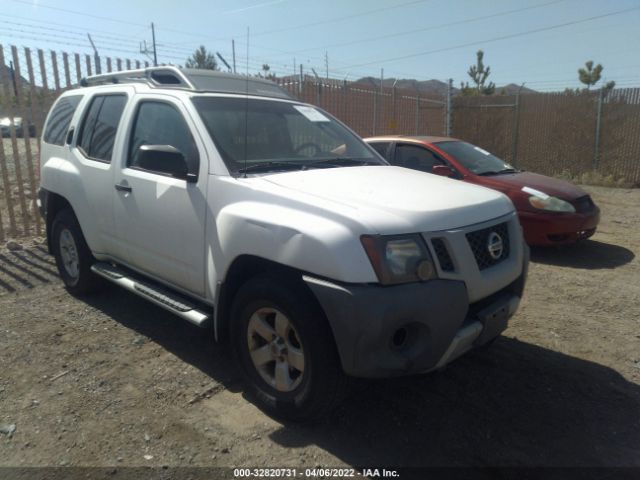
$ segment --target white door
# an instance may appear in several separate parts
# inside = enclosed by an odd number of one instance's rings
[[[112,209],[113,193],[113,175],[112,160],[113,152],[118,150],[118,145],[121,135],[119,125],[128,100],[127,90],[95,95],[82,104],[83,111],[77,127],[71,127],[77,130],[76,140],[70,147],[70,155],[76,160],[72,163],[77,166],[83,189],[81,193],[82,202],[76,202],[76,212],[80,217],[84,232],[95,254],[108,254],[116,258],[121,257],[127,253],[118,245],[115,236],[115,227]],[[68,141],[74,135],[70,131]]]
[[[199,137],[195,135],[191,119],[181,103],[169,97],[162,99],[140,97],[136,102],[124,154],[114,176],[114,214],[118,232],[128,248],[127,264],[137,269],[200,296],[204,296],[205,280],[205,236],[207,159]],[[170,145],[180,151],[186,159],[189,172],[198,175],[194,183],[168,175],[161,163],[140,165],[140,149],[141,145]]]

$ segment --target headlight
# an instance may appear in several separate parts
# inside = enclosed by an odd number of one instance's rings
[[[361,241],[381,284],[394,284],[428,280],[437,277],[432,259],[420,235],[385,236],[375,235],[377,236],[365,235],[361,237]]]
[[[538,196],[529,196],[529,202],[534,208],[542,210],[554,212],[575,213],[575,208],[569,203],[563,200],[556,197],[549,196],[545,198],[542,198]]]

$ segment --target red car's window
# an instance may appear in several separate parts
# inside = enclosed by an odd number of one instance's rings
[[[459,141],[435,142],[435,146],[450,155],[467,169],[477,175],[489,175],[515,171],[511,165],[492,154],[478,147],[468,143]]]
[[[435,154],[423,147],[414,145],[401,144],[396,147],[395,159],[394,164],[396,165],[421,171],[431,173],[434,165],[442,165],[444,164]]]

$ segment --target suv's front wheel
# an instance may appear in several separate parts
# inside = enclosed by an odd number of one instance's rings
[[[242,368],[250,392],[262,408],[274,415],[292,420],[310,420],[320,417],[333,407],[342,395],[345,381],[331,331],[323,313],[303,287],[294,281],[283,281],[282,276],[261,275],[248,281],[237,293],[232,308],[231,343],[237,360]]]
[[[68,290],[75,294],[85,294],[96,290],[101,284],[100,278],[91,271],[91,267],[95,260],[87,245],[77,220],[72,211],[65,209],[58,213],[52,223],[52,249],[60,276]]]

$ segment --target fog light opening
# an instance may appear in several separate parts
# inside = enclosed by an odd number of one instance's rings
[[[406,345],[408,338],[408,332],[406,327],[401,327],[395,331],[391,339],[391,343],[394,349],[401,349]]]

